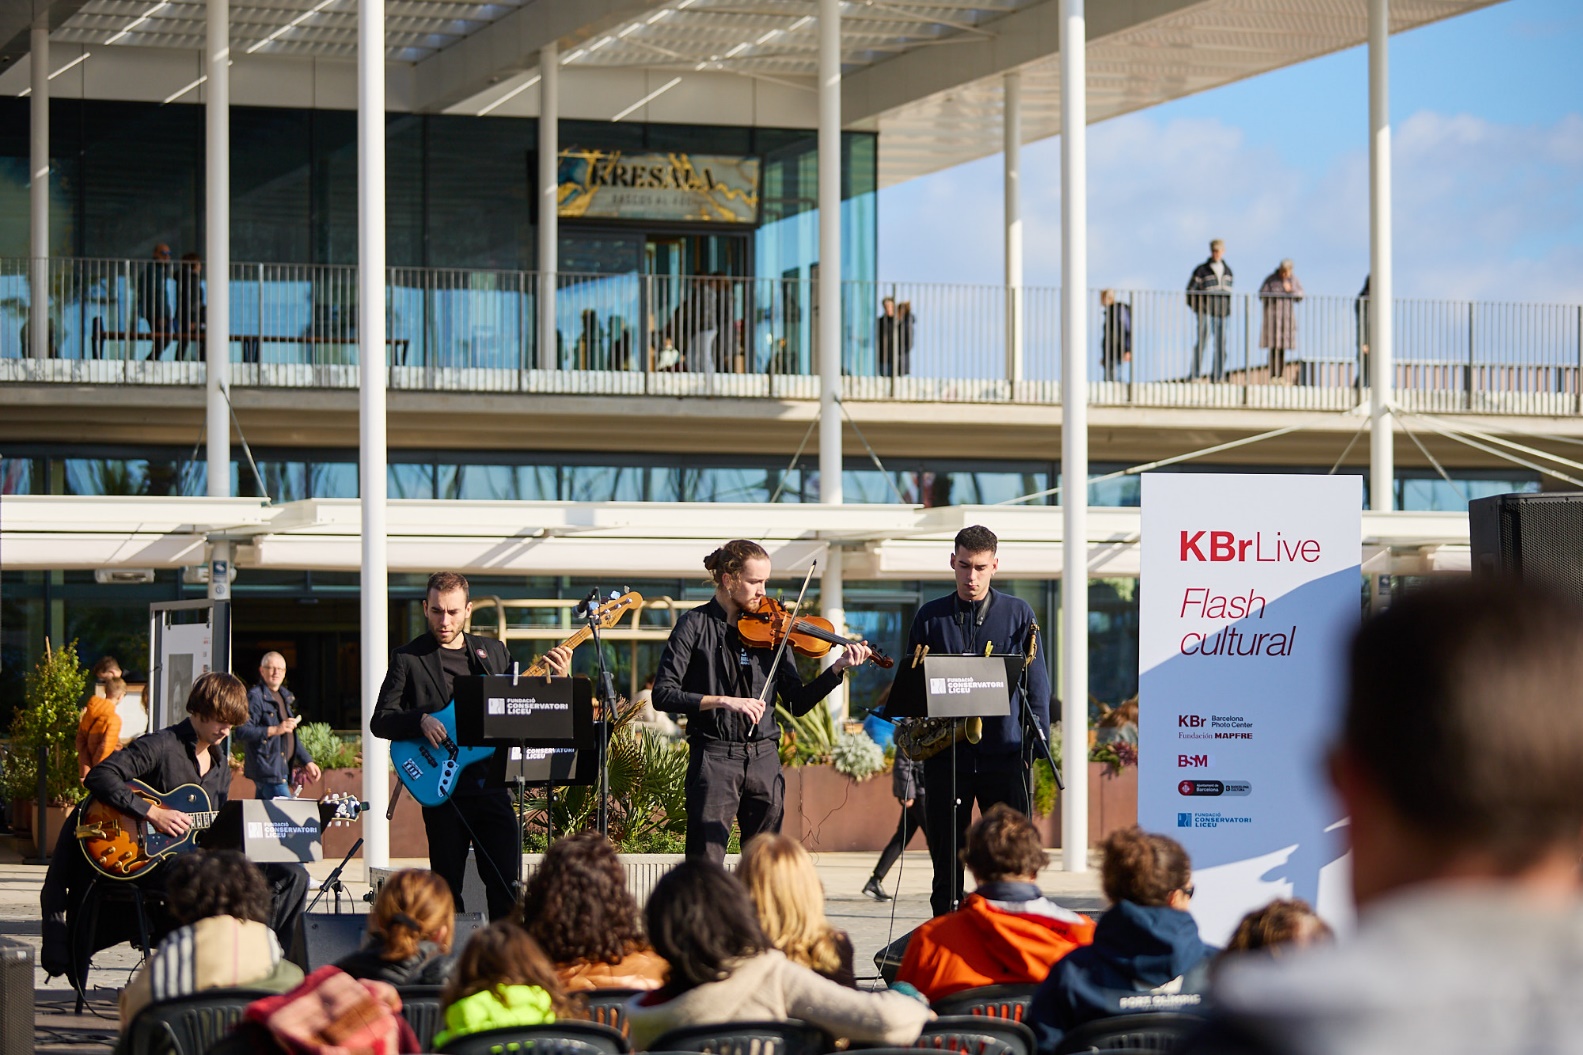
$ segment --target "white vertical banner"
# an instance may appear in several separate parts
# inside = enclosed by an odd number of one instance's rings
[[[1344,688],[1345,649],[1361,618],[1361,477],[1341,476],[1155,473],[1143,475],[1141,532],[1139,821],[1143,828],[1177,838],[1192,856],[1196,894],[1191,908],[1206,942],[1224,943],[1243,914],[1278,897],[1303,897],[1335,926],[1350,923],[1345,822],[1324,778],[1324,750],[1332,740]]]

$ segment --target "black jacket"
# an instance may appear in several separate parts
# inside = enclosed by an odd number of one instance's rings
[[[1187,288],[1187,304],[1194,312],[1223,317],[1230,313],[1231,292],[1233,284],[1233,274],[1231,266],[1222,259],[1223,275],[1217,279],[1209,259],[1197,266],[1192,273]]]
[[[261,682],[251,687],[248,694],[249,720],[232,731],[244,748],[244,776],[257,782],[287,782],[292,769],[305,767],[314,760],[298,735],[290,735],[293,749],[291,758],[285,756],[285,734],[269,737],[267,729],[295,714],[295,696],[283,685],[278,691],[282,703],[268,695]]]
[[[394,650],[368,726],[373,735],[392,740],[422,737],[421,722],[423,715],[442,710],[452,701],[444,689],[445,682],[439,654],[440,645],[432,633],[426,632],[409,643]],[[511,662],[508,649],[503,641],[464,634],[464,648],[472,674],[490,675],[507,673]],[[458,778],[455,794],[475,793],[482,790],[486,774],[486,763],[478,762],[466,768]]]
[[[420,985],[445,985],[454,959],[431,942],[420,942],[418,954],[402,960],[390,960],[382,958],[383,944],[378,938],[372,938],[367,946],[337,961],[335,966],[355,978],[383,981],[397,986]]]
[[[210,767],[203,776],[199,776],[196,752],[196,733],[190,718],[168,727],[139,737],[92,768],[83,780],[85,788],[97,799],[125,813],[146,818],[150,803],[128,790],[128,782],[139,779],[161,792],[168,792],[183,784],[198,784],[207,792],[212,810],[218,810],[228,796],[231,774],[228,760],[219,745],[209,749]]]
[[[757,726],[749,726],[747,717],[728,710],[701,710],[702,696],[711,695],[758,697],[766,682],[774,656],[773,650],[745,648],[717,598],[680,616],[663,652],[653,686],[653,704],[659,710],[688,715],[688,739],[736,741],[778,739],[780,733],[771,707],[766,707]],[[789,647],[776,671],[776,695],[792,713],[799,716],[811,710],[841,682],[842,673],[828,669],[804,685]]]

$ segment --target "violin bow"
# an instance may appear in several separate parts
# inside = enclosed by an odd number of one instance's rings
[[[769,706],[769,694],[772,688],[777,670],[790,640],[792,630],[795,625],[796,619],[817,562],[811,562],[798,596],[796,607],[789,617],[790,621],[782,640],[778,647],[767,676],[766,683],[760,694],[760,701]]]

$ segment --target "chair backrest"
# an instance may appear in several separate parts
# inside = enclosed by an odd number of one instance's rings
[[[798,1020],[723,1023],[674,1029],[663,1034],[648,1047],[650,1051],[694,1052],[706,1055],[822,1055],[833,1048],[833,1039],[823,1030],[809,1023]]]
[[[431,1051],[433,1039],[443,1024],[443,1007],[441,1001],[443,987],[435,985],[398,986],[397,991],[401,1001],[401,1014],[414,1031],[422,1051]]]
[[[578,1055],[627,1055],[631,1049],[625,1038],[615,1030],[590,1022],[565,1021],[547,1025],[526,1027],[519,1026],[488,1030],[449,1039],[439,1050],[442,1055]]]
[[[1034,1055],[1035,1037],[1027,1026],[1013,1020],[980,1015],[940,1016],[926,1025],[913,1047],[959,1053],[963,1055]]]
[[[630,1027],[626,1017],[626,1005],[633,998],[641,994],[642,990],[627,988],[611,988],[586,991],[574,994],[583,999],[591,1021],[618,1030],[623,1036],[630,1037]]]
[[[1124,1049],[1159,1052],[1169,1051],[1181,1038],[1203,1026],[1204,1019],[1198,1016],[1174,1012],[1152,1012],[1106,1017],[1085,1023],[1066,1033],[1055,1050],[1060,1054],[1096,1051],[1112,1052]]]
[[[241,1018],[246,1007],[256,1000],[275,995],[269,991],[235,988],[216,988],[151,1004],[138,1013],[128,1029],[125,1050],[129,1055],[204,1055],[224,1037]]]
[[[943,1016],[974,1015],[1005,1019],[1021,1022],[1031,999],[1038,986],[1034,983],[984,986],[961,991],[933,1001],[931,1006],[936,1013]]]

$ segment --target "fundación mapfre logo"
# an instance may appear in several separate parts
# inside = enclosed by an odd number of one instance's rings
[[[1178,714],[1177,736],[1178,740],[1252,740],[1254,723],[1243,715],[1229,715],[1213,714],[1208,716],[1195,714]]]

